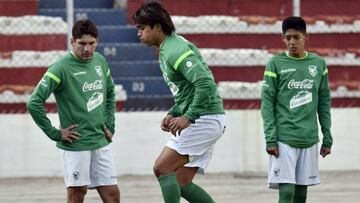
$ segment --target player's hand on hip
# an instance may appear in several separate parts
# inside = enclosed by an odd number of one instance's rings
[[[163,118],[161,122],[161,126],[160,126],[163,131],[167,132],[171,131],[170,130],[169,126],[170,120],[174,118],[171,114],[167,114],[167,116]]]
[[[169,124],[170,131],[175,137],[177,133],[179,136],[181,132],[181,131],[191,125],[191,121],[187,118],[183,116],[179,116],[181,117],[176,117],[172,119],[171,120]]]
[[[266,148],[266,150],[269,155],[274,155],[272,156],[278,157],[279,155],[279,151],[278,147],[270,147]]]
[[[104,126],[103,129],[104,130],[106,139],[110,142],[112,142],[113,133],[107,128]]]
[[[320,150],[320,155],[324,158],[329,154],[331,153],[331,148],[327,147],[323,147],[323,145]]]
[[[68,127],[64,129],[60,129],[62,140],[66,142],[73,143],[73,141],[78,140],[80,136],[81,135],[77,132],[72,130],[77,127],[79,126],[75,124],[76,125],[71,125]]]

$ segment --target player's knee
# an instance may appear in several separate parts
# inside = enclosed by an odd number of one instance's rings
[[[106,198],[102,200],[109,199],[103,202],[114,203],[119,203],[120,201],[120,191],[117,187],[115,188],[108,193],[107,198]]]
[[[111,194],[113,200],[111,202],[115,203],[119,203],[120,201],[120,191],[117,186],[116,189],[112,192],[112,196]]]
[[[292,202],[294,198],[295,193],[295,189],[294,185],[290,184],[280,184],[279,193],[279,203],[283,203]]]
[[[165,167],[161,164],[155,163],[155,165],[153,167],[153,171],[156,177],[160,177],[161,175],[165,175],[171,172],[172,171],[170,171]]]
[[[307,196],[307,186],[297,185],[295,188],[295,196],[294,200],[296,200],[293,202],[298,203],[302,203],[306,202]]]
[[[100,196],[104,203],[119,203],[120,201],[120,191],[117,185],[111,185],[109,186],[100,186],[96,187],[97,190],[100,195]]]
[[[181,187],[186,185],[192,182],[192,178],[191,177],[183,176],[177,176],[177,178],[178,182]]]
[[[71,203],[82,203],[87,192],[87,188],[85,187],[69,187],[67,191],[68,191],[68,202]]]
[[[156,163],[153,167],[153,172],[157,178],[158,177],[161,175],[161,167],[157,164]]]

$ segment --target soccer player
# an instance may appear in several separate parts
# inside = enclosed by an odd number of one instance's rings
[[[318,164],[318,144],[319,140],[318,131],[318,119],[320,124],[323,136],[320,154],[324,157],[331,153],[332,137],[330,129],[331,125],[331,117],[330,112],[331,102],[327,66],[324,60],[318,55],[305,51],[305,45],[308,38],[305,21],[300,17],[287,17],[282,24],[283,40],[288,50],[285,52],[275,56],[268,62],[265,70],[261,96],[262,100],[261,111],[264,123],[264,130],[266,142],[266,151],[270,156],[269,161],[268,182],[270,188],[279,188],[279,203],[301,203],[306,202],[307,192],[307,186],[312,185],[320,184]]]
[[[211,158],[216,141],[220,138],[224,131],[225,125],[225,117],[222,100],[218,92],[217,87],[212,74],[210,70],[200,54],[198,48],[188,41],[175,33],[175,28],[168,12],[163,4],[156,2],[144,3],[134,14],[133,19],[138,29],[138,35],[141,41],[149,46],[157,46],[160,50],[159,57],[160,67],[165,81],[170,88],[175,101],[174,105],[163,119],[160,126],[163,131],[171,132],[173,134],[154,164],[154,173],[159,181],[165,203],[179,203],[181,197],[185,198],[187,201],[195,203],[210,203],[214,202],[213,198],[199,186],[192,182],[196,173],[203,173],[207,166]]]
[[[27,107],[31,115],[36,123],[50,139],[56,142],[60,152],[61,161],[63,166],[64,178],[67,189],[67,202],[72,203],[79,203],[83,201],[88,188],[96,188],[103,202],[108,203],[116,203],[120,201],[120,193],[118,188],[115,167],[110,146],[114,132],[115,113],[115,100],[114,85],[108,65],[103,56],[95,51],[98,41],[98,31],[96,25],[89,20],[79,20],[74,25],[72,29],[72,40],[71,38],[72,51],[68,53],[61,59],[51,65],[33,92],[28,102]],[[53,127],[45,112],[44,103],[51,93],[55,95],[60,122],[60,129]]]

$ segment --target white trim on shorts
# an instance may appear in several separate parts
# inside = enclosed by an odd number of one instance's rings
[[[214,146],[217,140],[221,137],[224,132],[226,120],[224,114],[218,114],[214,115],[205,115],[195,120],[195,122],[188,127],[183,130],[180,135],[175,136],[171,136],[171,137],[166,146],[176,151],[182,155],[189,155],[189,162],[183,167],[199,167],[198,173],[203,174],[209,163],[212,156],[214,150]]]
[[[269,159],[268,182],[268,187],[274,189],[278,189],[280,183],[287,183],[299,185],[315,185],[320,183],[318,164],[318,144],[314,144],[312,147],[306,148],[295,148],[281,142],[278,142],[279,155],[277,158],[271,155]]]
[[[63,168],[64,180],[66,187],[71,187],[88,186],[88,188],[94,188],[99,186],[112,185],[117,185],[117,178],[116,174],[115,165],[113,158],[110,144],[99,149],[87,151],[70,151],[59,149],[62,166]]]

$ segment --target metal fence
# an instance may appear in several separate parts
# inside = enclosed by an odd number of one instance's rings
[[[163,2],[169,9],[178,33],[197,45],[213,73],[227,109],[259,108],[261,83],[265,64],[274,55],[283,51],[285,47],[281,39],[281,21],[293,12],[293,2],[276,0],[271,4],[264,0],[253,1],[237,0],[218,1],[204,0],[200,6],[199,1],[190,0],[168,1]],[[21,113],[26,112],[25,104],[30,94],[50,64],[63,56],[67,49],[66,1],[37,0],[24,0],[20,1],[0,0],[0,113]],[[173,103],[171,93],[163,81],[157,60],[157,50],[140,43],[136,35],[137,30],[128,20],[135,8],[140,5],[140,0],[119,1],[107,0],[74,0],[74,19],[90,18],[98,25],[100,36],[100,43],[97,50],[107,58],[116,84],[118,110],[129,111],[167,110]],[[360,16],[358,12],[360,8],[360,0],[338,1],[310,1],[304,0],[299,2],[301,14],[307,23],[310,37],[306,49],[324,57],[329,67],[333,102],[334,106],[343,106],[356,107],[360,106],[360,41]],[[54,98],[50,98],[47,111],[56,111]]]

